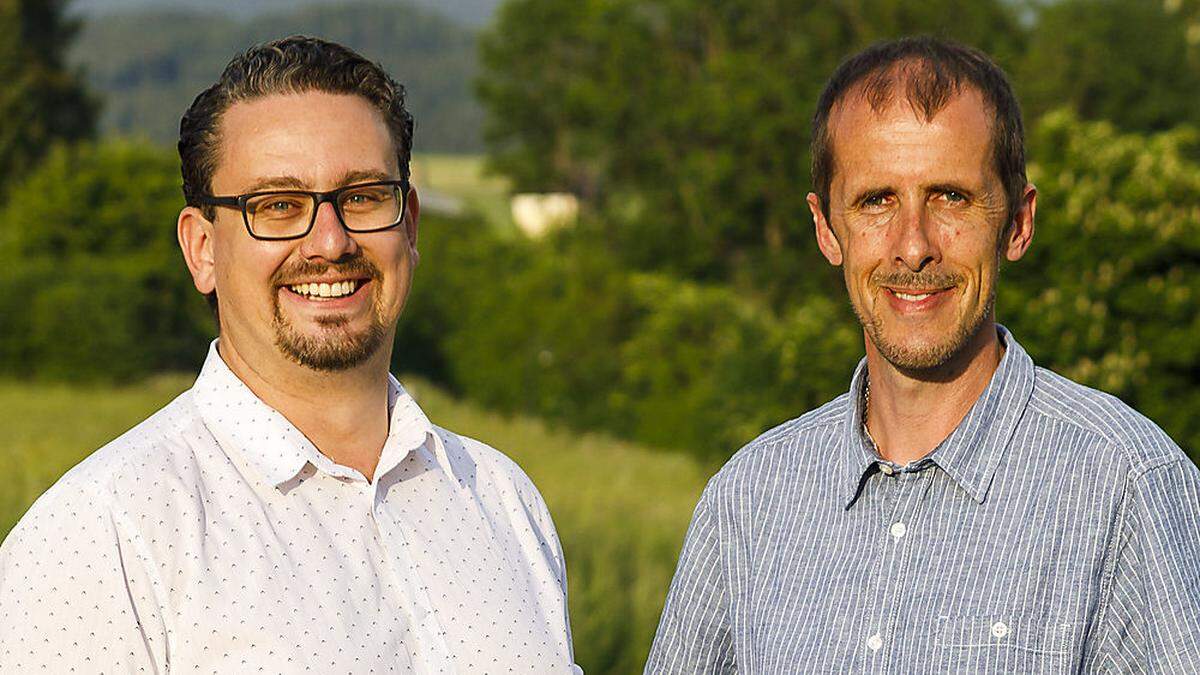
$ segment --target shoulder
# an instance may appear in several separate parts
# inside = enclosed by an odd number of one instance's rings
[[[445,445],[453,462],[456,453],[462,457],[470,460],[475,466],[477,471],[482,471],[497,479],[516,484],[526,484],[532,486],[532,482],[518,464],[504,453],[481,441],[452,431],[433,424],[435,431]]]
[[[504,453],[479,440],[433,425],[434,430],[443,443],[455,471],[467,474],[459,477],[474,481],[478,486],[502,493],[511,492],[525,503],[540,511],[546,511],[543,498],[533,482],[521,467]]]
[[[92,453],[62,476],[38,498],[16,527],[29,526],[34,521],[70,517],[82,506],[90,513],[110,517],[143,500],[152,487],[188,471],[187,465],[192,463],[192,448],[187,439],[195,436],[202,424],[194,411],[189,392],[185,393],[134,427]]]
[[[738,450],[710,481],[706,492],[749,483],[761,484],[764,479],[783,473],[791,473],[804,466],[812,466],[814,462],[827,460],[831,447],[841,431],[851,404],[850,395],[846,393],[800,416],[767,430]]]
[[[1133,481],[1147,472],[1160,467],[1181,462],[1191,464],[1185,453],[1158,425],[1116,397],[1070,380],[1045,368],[1037,367],[1035,373],[1035,381],[1030,403],[1030,412],[1055,422],[1079,435],[1091,437],[1094,442],[1087,444],[1099,451],[1118,453]]]

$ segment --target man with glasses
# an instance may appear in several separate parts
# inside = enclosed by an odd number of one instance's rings
[[[167,672],[574,672],[563,556],[550,516],[536,488],[514,463],[488,446],[434,426],[388,370],[395,331],[417,261],[418,197],[408,180],[413,126],[401,87],[379,68],[341,45],[294,36],[252,49],[230,62],[217,83],[199,95],[182,120],[179,146],[186,204],[177,221],[179,243],[197,289],[207,295],[218,318],[219,332],[193,389],[70,471],[33,506],[0,548],[0,672]]]
[[[880,43],[848,59],[831,77],[818,103],[813,126],[813,193],[807,195],[819,249],[830,264],[841,267],[853,308],[863,327],[866,353],[844,395],[759,437],[737,453],[707,486],[694,514],[647,666],[647,673],[1200,673],[1200,472],[1162,430],[1118,400],[1037,367],[1012,334],[996,323],[994,305],[1001,260],[1018,261],[1032,242],[1037,192],[1026,180],[1021,113],[1004,72],[979,51],[930,37]]]

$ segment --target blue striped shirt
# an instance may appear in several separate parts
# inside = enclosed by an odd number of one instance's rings
[[[1116,399],[1040,368],[1002,327],[998,330],[1007,350],[990,383],[963,421],[929,456],[901,467],[879,459],[861,432],[861,392],[867,369],[860,363],[848,393],[759,437],[737,453],[707,486],[695,511],[646,668],[647,673],[781,672],[896,673],[955,672],[1022,673],[1109,672],[1200,673],[1200,471],[1157,426]]]

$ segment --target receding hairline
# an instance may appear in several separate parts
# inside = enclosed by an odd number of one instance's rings
[[[393,136],[384,111],[380,110],[374,101],[359,93],[330,91],[316,87],[291,87],[286,89],[230,98],[226,106],[215,117],[214,135],[211,146],[213,161],[212,171],[209,180],[210,193],[215,190],[214,182],[220,168],[229,161],[227,138],[229,113],[239,106],[251,106],[276,98],[295,98],[313,95],[335,98],[356,99],[372,113],[383,130],[389,148],[383,154],[389,169],[400,171],[397,142]]]
[[[954,80],[947,96],[936,101],[936,105],[923,106],[913,90],[914,82],[927,75],[928,63],[921,57],[913,57],[896,62],[867,74],[851,85],[832,103],[824,125],[824,134],[832,161],[829,167],[829,184],[831,189],[837,174],[838,152],[836,132],[849,105],[864,103],[876,117],[881,117],[902,105],[917,119],[928,124],[955,101],[965,97],[975,97],[980,105],[988,131],[988,145],[983,160],[1001,178],[993,162],[999,129],[996,106],[978,86],[968,81]]]

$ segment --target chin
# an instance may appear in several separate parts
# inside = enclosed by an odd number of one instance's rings
[[[288,358],[298,364],[314,370],[325,372],[336,372],[352,369],[365,363],[375,356],[383,346],[387,331],[378,323],[373,322],[364,329],[347,331],[344,318],[341,322],[330,322],[313,333],[299,331],[289,323],[277,322],[275,326],[275,345]]]
[[[938,344],[919,343],[915,344],[893,344],[885,341],[875,342],[876,348],[887,361],[900,370],[917,372],[938,370],[953,360],[962,350],[962,346],[948,343]]]
[[[890,363],[899,369],[914,372],[929,372],[941,370],[972,350],[980,331],[987,323],[985,315],[974,321],[961,323],[926,336],[919,336],[912,333],[900,334],[896,330],[889,335],[886,330],[877,335],[871,335],[871,339],[879,353]]]

